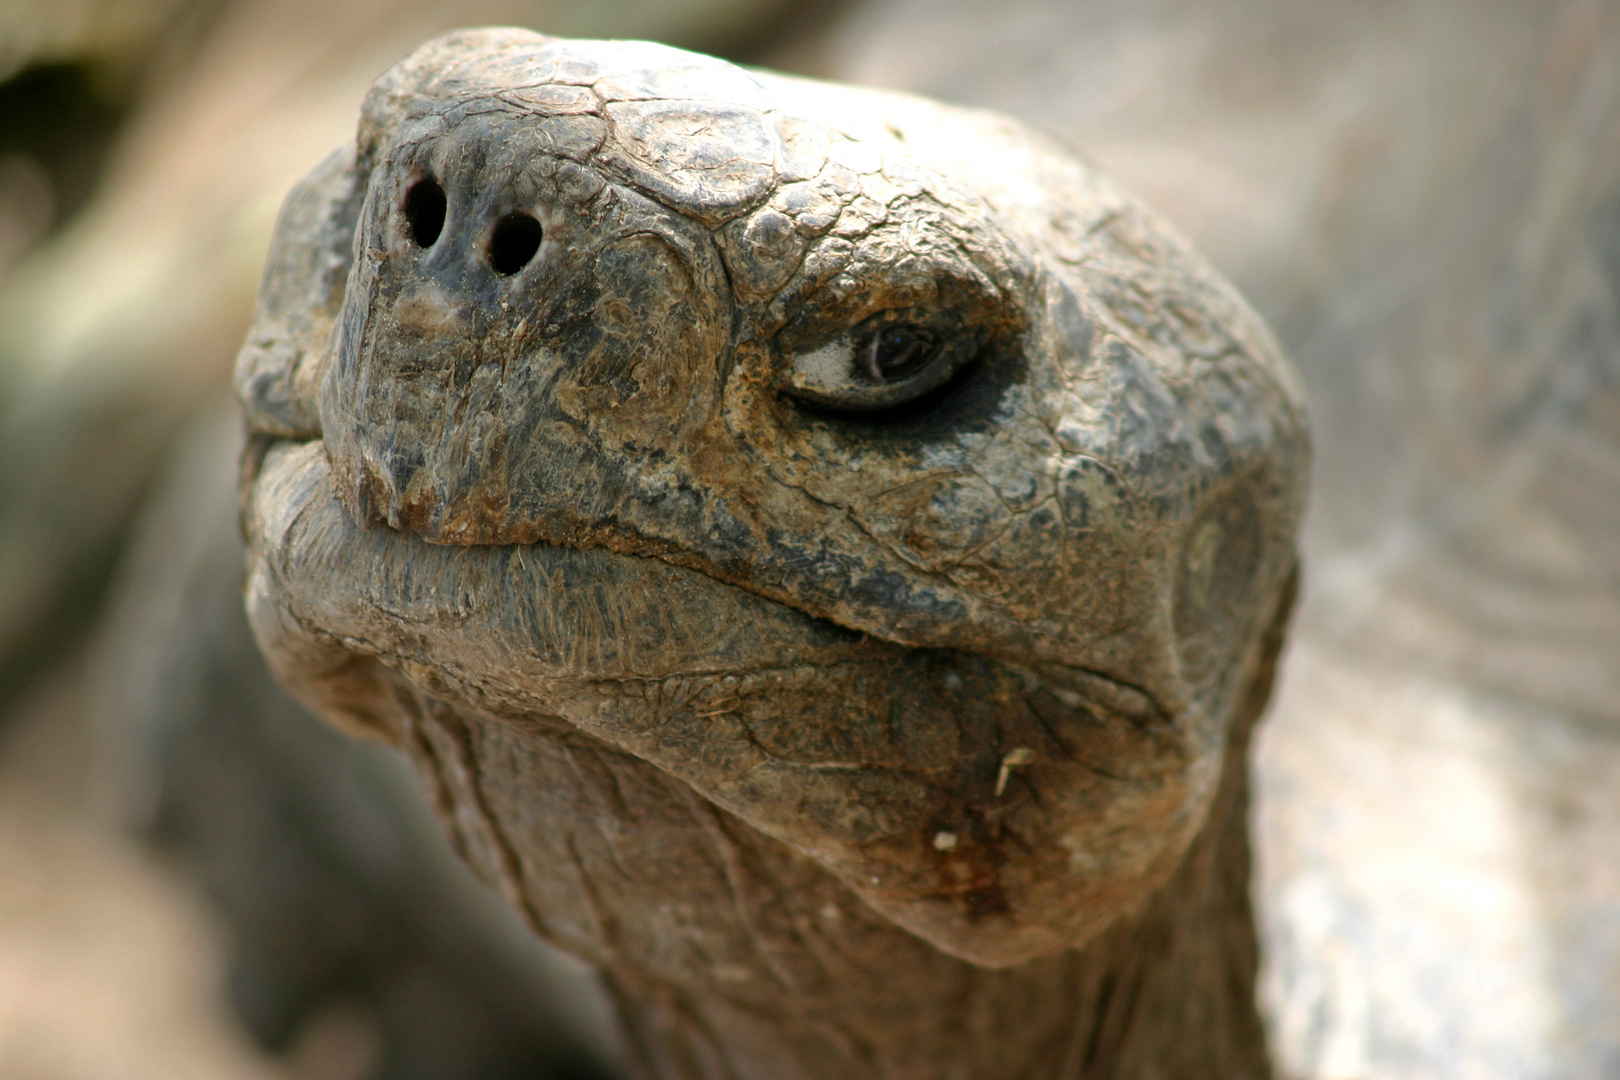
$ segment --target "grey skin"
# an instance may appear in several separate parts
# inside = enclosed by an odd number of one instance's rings
[[[893,94],[789,79],[646,43],[561,41],[507,29],[438,38],[377,80],[353,145],[331,156],[287,199],[237,383],[251,435],[244,470],[249,618],[281,681],[323,716],[411,751],[460,850],[551,941],[607,970],[645,1073],[670,1077],[1241,1076],[1267,1071],[1253,1000],[1242,753],[1267,693],[1292,587],[1309,452],[1299,385],[1256,315],[1162,222],[1056,144],[1003,118]]]

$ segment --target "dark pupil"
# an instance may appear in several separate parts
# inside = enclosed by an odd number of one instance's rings
[[[915,374],[931,359],[934,351],[934,337],[926,331],[915,327],[899,326],[882,329],[875,334],[867,351],[867,371],[877,381],[893,381]]]

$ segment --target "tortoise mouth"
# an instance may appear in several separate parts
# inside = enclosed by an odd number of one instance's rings
[[[383,660],[441,654],[445,672],[481,697],[510,698],[517,687],[571,681],[646,680],[731,673],[839,662],[861,647],[867,636],[707,575],[654,557],[563,544],[459,545],[433,543],[406,529],[359,526],[338,498],[325,447],[317,442],[277,444],[267,454],[249,499],[247,528],[260,565],[253,569],[308,623],[346,641],[354,641]]]

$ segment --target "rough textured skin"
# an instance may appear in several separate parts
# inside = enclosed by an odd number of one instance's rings
[[[549,939],[609,969],[647,1071],[662,1076],[1247,1076],[1267,1070],[1253,999],[1242,754],[1266,693],[1289,602],[1308,453],[1299,388],[1256,316],[1165,225],[1057,146],[1003,119],[897,95],[791,80],[644,43],[568,42],[508,30],[458,33],[429,44],[380,79],[367,100],[356,145],[332,156],[287,201],[237,382],[252,436],[244,471],[250,618],[282,681],[328,718],[402,743],[423,767],[458,846]],[[539,249],[513,267],[500,252],[512,214],[539,222]],[[910,340],[920,360],[885,378],[876,348]],[[419,208],[433,190],[444,194],[442,223]]]

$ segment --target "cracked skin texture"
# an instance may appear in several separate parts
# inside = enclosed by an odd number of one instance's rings
[[[1289,599],[1309,455],[1300,387],[1258,317],[1162,222],[1062,147],[1006,119],[895,94],[790,79],[647,43],[563,41],[515,30],[478,30],[434,40],[377,80],[355,139],[288,196],[236,381],[251,436],[243,468],[250,618],[279,677],[336,723],[404,745],[422,768],[457,847],[549,939],[610,971],[644,1070],[670,1076],[1066,1076],[1144,1074],[1259,1075],[1265,1064],[1252,1007],[1241,752],[1264,697]],[[539,222],[539,248],[514,270],[493,256],[511,214]],[[919,345],[922,367],[885,377],[866,360],[889,330]],[[1179,1051],[1141,1035],[1157,1011],[1175,1015]],[[422,190],[442,197],[442,221],[414,216]]]

